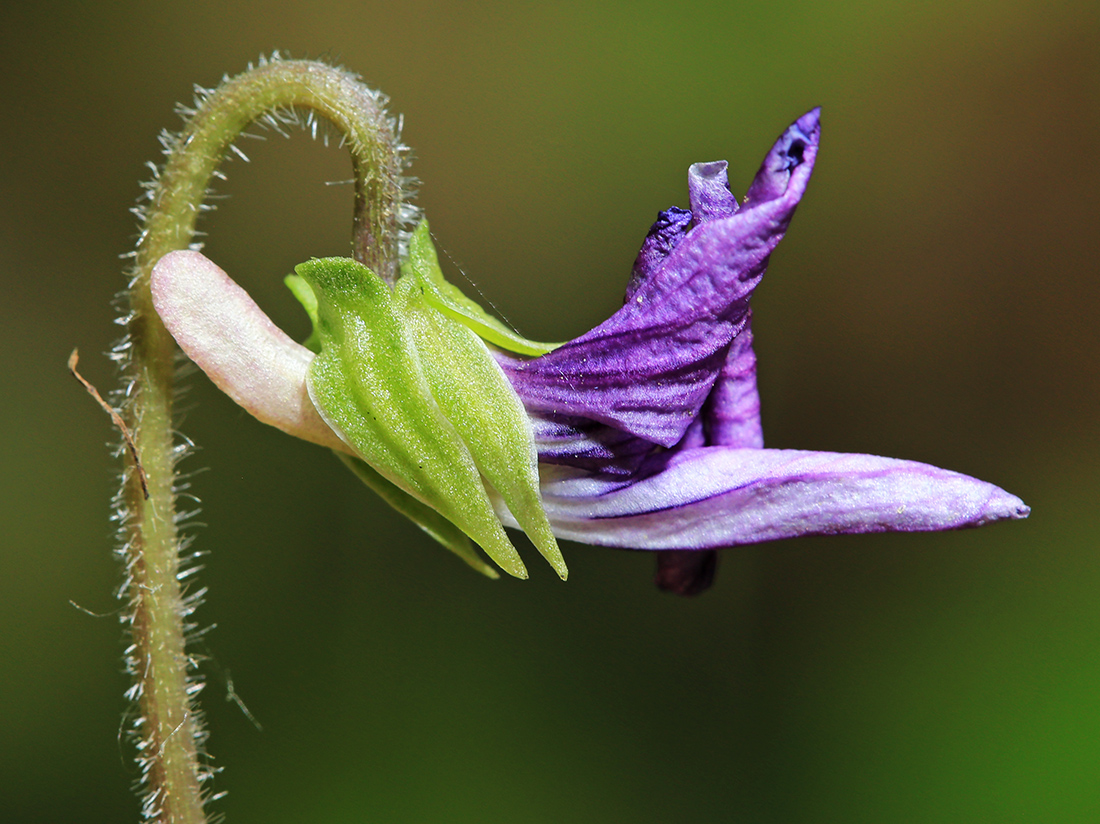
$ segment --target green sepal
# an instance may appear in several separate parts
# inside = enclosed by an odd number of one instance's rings
[[[424,286],[424,299],[441,312],[468,327],[486,341],[505,350],[522,355],[539,356],[559,347],[562,343],[547,343],[532,341],[521,336],[484,310],[479,304],[468,297],[457,287],[445,280],[430,233],[427,219],[420,221],[410,240],[408,257],[401,264],[402,276],[418,275]]]
[[[430,536],[463,560],[474,569],[492,579],[498,579],[499,575],[494,568],[481,559],[468,536],[453,523],[435,510],[422,503],[390,482],[363,461],[344,453],[334,452],[337,457],[364,483],[394,509],[414,522]]]
[[[312,324],[311,335],[301,344],[317,354],[321,351],[321,342],[318,331],[318,303],[317,298],[312,288],[307,281],[298,275],[287,275],[284,279],[284,283],[303,307]]]
[[[526,569],[497,519],[471,453],[432,395],[411,335],[397,312],[390,288],[365,266],[347,258],[329,258],[309,261],[296,267],[296,272],[309,283],[317,300],[317,328],[323,350],[310,364],[307,381],[311,399],[325,421],[383,478],[451,521],[478,544],[505,572],[526,579]]]
[[[538,550],[564,581],[568,571],[541,501],[536,451],[530,422],[521,401],[485,344],[470,328],[437,310],[426,298],[427,287],[418,275],[410,273],[400,279],[395,288],[395,300],[413,337],[428,384],[436,400],[469,449],[480,472],[499,494]]]

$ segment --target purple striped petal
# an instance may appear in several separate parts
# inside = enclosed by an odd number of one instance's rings
[[[682,238],[683,214],[666,212],[651,232],[639,258],[627,302],[612,317],[584,335],[539,358],[524,361],[501,354],[500,361],[529,412],[588,418],[669,448],[677,443],[697,416],[726,360],[728,346],[746,324],[749,297],[765,271],[769,256],[782,237],[812,173],[819,135],[816,109],[794,123],[773,147],[750,190],[752,208],[744,208],[728,217],[716,217],[718,211],[733,209],[718,190],[724,170],[717,164],[701,164],[689,178],[693,201],[701,213]]]
[[[557,536],[597,545],[653,550],[701,550],[815,534],[942,530],[976,526],[1001,519],[1026,517],[1030,510],[1018,498],[986,482],[925,464],[866,455],[803,451],[705,447],[672,454],[660,471],[639,481],[614,481],[563,468],[541,467],[543,501]]]
[[[657,448],[654,444],[605,425],[587,419],[530,415],[535,445],[539,463],[568,466],[594,473],[622,478],[635,476],[645,460]]]
[[[733,339],[726,360],[698,418],[688,428],[674,449],[681,450],[718,445],[746,448],[763,448],[763,435],[760,420],[760,403],[756,383],[756,358],[752,348],[751,325],[747,322],[745,328]],[[532,414],[531,418],[539,462],[574,467],[598,474],[622,477],[636,474],[643,462],[657,447],[651,442],[590,419],[564,416],[541,416]]]

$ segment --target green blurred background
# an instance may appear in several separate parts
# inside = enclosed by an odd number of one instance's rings
[[[374,500],[329,454],[257,424],[196,376],[181,427],[203,450],[188,462],[207,525],[195,530],[207,558],[206,709],[225,799],[215,806],[233,822],[1069,822],[1100,821],[1100,386],[1099,285],[1100,10],[1095,2],[618,3],[42,3],[0,10],[5,113],[0,129],[0,273],[4,279],[4,543],[0,558],[0,822],[134,822],[133,771],[118,742],[123,690],[120,633],[112,613],[118,575],[107,516],[114,483],[108,421],[63,369],[70,349],[80,346],[85,374],[106,390],[115,380],[103,353],[118,334],[110,305],[135,228],[129,208],[178,101],[273,49],[340,61],[392,96],[423,183],[420,200],[443,247],[510,321],[535,339],[578,335],[617,307],[636,249],[659,208],[685,204],[689,163],[728,157],[734,192],[743,191],[772,140],[810,105],[824,106],[823,146],[812,186],[754,301],[765,429],[770,446],[868,452],[927,461],[994,481],[1027,500],[1031,520],[963,533],[809,539],[724,552],[716,588],[692,601],[654,590],[650,556],[566,544],[572,579],[563,585],[526,545],[532,581],[482,580]],[[298,261],[347,251],[350,197],[346,157],[300,136],[243,143],[253,163],[231,162],[206,249],[288,329],[303,336],[307,325],[280,280]],[[260,733],[227,697],[230,682],[263,726]]]

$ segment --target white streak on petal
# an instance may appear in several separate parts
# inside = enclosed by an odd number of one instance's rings
[[[175,251],[162,258],[153,269],[151,280],[153,303],[164,324],[186,354],[197,364],[221,390],[257,419],[297,437],[343,452],[351,451],[319,416],[307,393],[306,374],[314,353],[292,340],[268,318],[247,293],[206,257],[195,251]]]

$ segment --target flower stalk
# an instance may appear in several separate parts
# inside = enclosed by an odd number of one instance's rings
[[[121,415],[133,439],[133,450],[123,450],[124,476],[116,501],[125,576],[120,592],[131,643],[127,650],[127,668],[135,680],[126,695],[138,704],[134,731],[142,780],[144,819],[169,824],[199,824],[206,821],[204,805],[210,793],[204,783],[214,774],[201,753],[206,736],[195,699],[203,686],[195,671],[196,658],[187,652],[187,635],[196,629],[191,616],[203,595],[202,588],[188,590],[196,553],[183,554],[187,543],[181,540],[175,496],[182,488],[174,465],[187,448],[176,441],[172,413],[177,346],[153,309],[149,273],[164,254],[191,247],[196,221],[218,166],[243,130],[257,121],[275,128],[297,120],[296,110],[306,110],[306,125],[315,126],[317,115],[332,122],[352,155],[355,180],[353,256],[391,284],[397,277],[403,226],[414,211],[405,203],[404,152],[396,124],[384,111],[385,98],[348,73],[317,62],[270,59],[210,91],[201,91],[182,132],[162,138],[167,159],[137,210],[143,224],[135,252],[128,293],[127,335],[114,352],[123,372]]]

